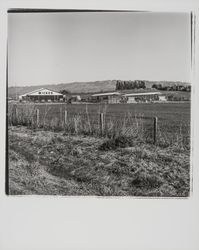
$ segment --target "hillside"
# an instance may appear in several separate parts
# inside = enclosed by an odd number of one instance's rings
[[[63,83],[59,84],[43,85],[32,86],[16,87],[9,87],[8,90],[8,96],[14,98],[15,98],[16,94],[18,96],[25,93],[44,87],[47,88],[49,88],[55,91],[60,91],[64,89],[71,92],[72,93],[89,93],[107,91],[111,91],[115,90],[116,82],[116,80],[109,80],[105,81],[87,82],[83,82]]]
[[[90,93],[103,92],[114,91],[116,87],[116,80],[108,80],[104,81],[86,82],[77,82],[69,83],[53,84],[41,85],[33,86],[13,87],[9,87],[8,90],[8,97],[15,98],[22,94],[38,89],[43,87],[51,89],[55,91],[59,91],[64,89],[69,91],[72,93]],[[145,81],[146,87],[150,89],[153,84],[158,83],[164,85],[171,86],[175,84],[176,85],[190,85],[190,83],[183,82],[165,81],[158,81],[160,82],[154,81]]]

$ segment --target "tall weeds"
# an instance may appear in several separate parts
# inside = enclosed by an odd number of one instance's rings
[[[18,125],[29,126],[33,125],[35,118],[35,105],[25,105],[27,106],[13,104],[8,106],[8,124],[11,125],[15,126]]]
[[[14,126],[19,125],[28,126],[32,128],[39,128],[56,131],[65,131],[65,133],[79,135],[89,135],[98,137],[102,136],[109,139],[123,138],[119,141],[124,141],[124,138],[131,138],[131,140],[152,143],[153,141],[153,119],[148,119],[141,114],[132,115],[130,112],[124,113],[119,116],[107,112],[107,105],[99,106],[99,109],[97,113],[89,113],[87,104],[84,113],[68,114],[65,122],[64,111],[61,106],[58,113],[49,118],[50,111],[50,107],[46,105],[42,114],[40,114],[39,120],[39,124],[36,124],[36,119],[35,112],[36,108],[34,104],[29,104],[27,105],[9,105],[8,116],[8,124]],[[188,149],[190,142],[190,129],[187,125],[186,129],[182,123],[172,127],[173,124],[160,121],[158,126],[157,145],[164,147],[167,147],[171,145],[177,146],[182,149]],[[104,115],[104,129],[103,136],[100,132],[100,121],[99,116],[102,111]]]

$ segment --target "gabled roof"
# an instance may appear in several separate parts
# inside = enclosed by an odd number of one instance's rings
[[[22,96],[32,95],[36,94],[34,95],[39,95],[38,92],[44,91],[48,91],[53,92],[53,95],[62,95],[60,96],[64,95],[60,93],[53,90],[51,90],[47,88],[39,88],[41,89],[37,89],[30,92],[26,93],[22,95],[19,96],[23,97]]]

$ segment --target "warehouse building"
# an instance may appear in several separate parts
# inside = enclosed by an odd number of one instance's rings
[[[110,93],[105,93],[93,94],[91,97],[91,101],[94,102],[106,103],[111,104],[120,103],[121,98],[121,94],[118,92],[108,92]]]
[[[123,102],[129,103],[146,102],[162,101],[166,101],[166,96],[164,95],[160,92],[146,92],[144,93],[135,93],[123,94],[122,98],[126,101]]]
[[[160,102],[167,101],[166,96],[164,95],[160,92],[141,92],[127,93],[112,92],[108,93],[104,93],[94,94],[91,96],[91,101],[95,103],[99,103],[97,102],[104,103],[112,104],[119,103],[127,103],[150,102]]]
[[[64,97],[63,94],[60,93],[46,88],[40,88],[42,89],[35,90],[31,92],[29,92],[19,96],[19,100],[21,101],[38,102],[62,102]]]

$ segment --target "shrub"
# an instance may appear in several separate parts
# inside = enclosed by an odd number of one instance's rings
[[[99,148],[101,150],[113,150],[117,148],[126,148],[124,147],[134,146],[135,144],[134,138],[127,136],[124,135],[120,135],[114,138],[110,139],[109,139],[102,143]]]

